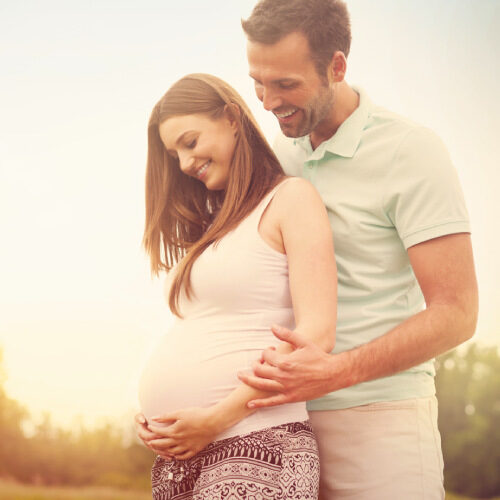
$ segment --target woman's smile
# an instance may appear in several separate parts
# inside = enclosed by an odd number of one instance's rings
[[[196,170],[196,177],[201,180],[203,178],[206,176],[207,170],[209,167],[211,163],[211,160],[208,160],[207,162],[203,164],[200,168]]]

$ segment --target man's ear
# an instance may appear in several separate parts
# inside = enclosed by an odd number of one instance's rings
[[[330,63],[327,70],[329,83],[339,83],[343,81],[345,77],[347,66],[347,61],[345,56],[342,51],[336,51],[333,55]]]

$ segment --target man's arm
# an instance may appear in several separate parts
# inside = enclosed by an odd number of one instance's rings
[[[240,379],[251,386],[259,389],[280,392],[277,396],[251,401],[250,407],[264,407],[288,402],[314,399],[330,392],[363,382],[391,375],[410,368],[438,355],[469,339],[475,331],[478,308],[478,296],[470,236],[464,233],[441,236],[418,244],[407,249],[410,261],[426,302],[426,309],[408,319],[382,336],[366,344],[339,354],[325,355],[295,334],[288,331],[276,332],[279,338],[298,346],[290,355],[282,355],[268,348],[263,354],[264,364],[254,364],[254,376],[240,375]]]

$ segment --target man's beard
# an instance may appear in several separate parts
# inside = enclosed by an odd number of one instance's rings
[[[295,138],[305,136],[311,133],[318,125],[322,121],[330,114],[334,103],[334,97],[332,89],[325,85],[321,87],[320,92],[303,108],[299,108],[298,113],[302,113],[302,118],[298,124],[292,128],[286,124],[280,124],[280,128],[285,136]]]

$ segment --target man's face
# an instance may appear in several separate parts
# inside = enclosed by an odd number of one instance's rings
[[[305,36],[299,32],[293,32],[272,45],[249,41],[247,45],[247,55],[249,63],[250,75],[254,79],[257,97],[262,101],[265,109],[274,113],[278,120],[282,132],[289,137],[300,137],[311,133],[331,113],[333,106],[333,91],[319,75],[311,55],[308,42]]]

